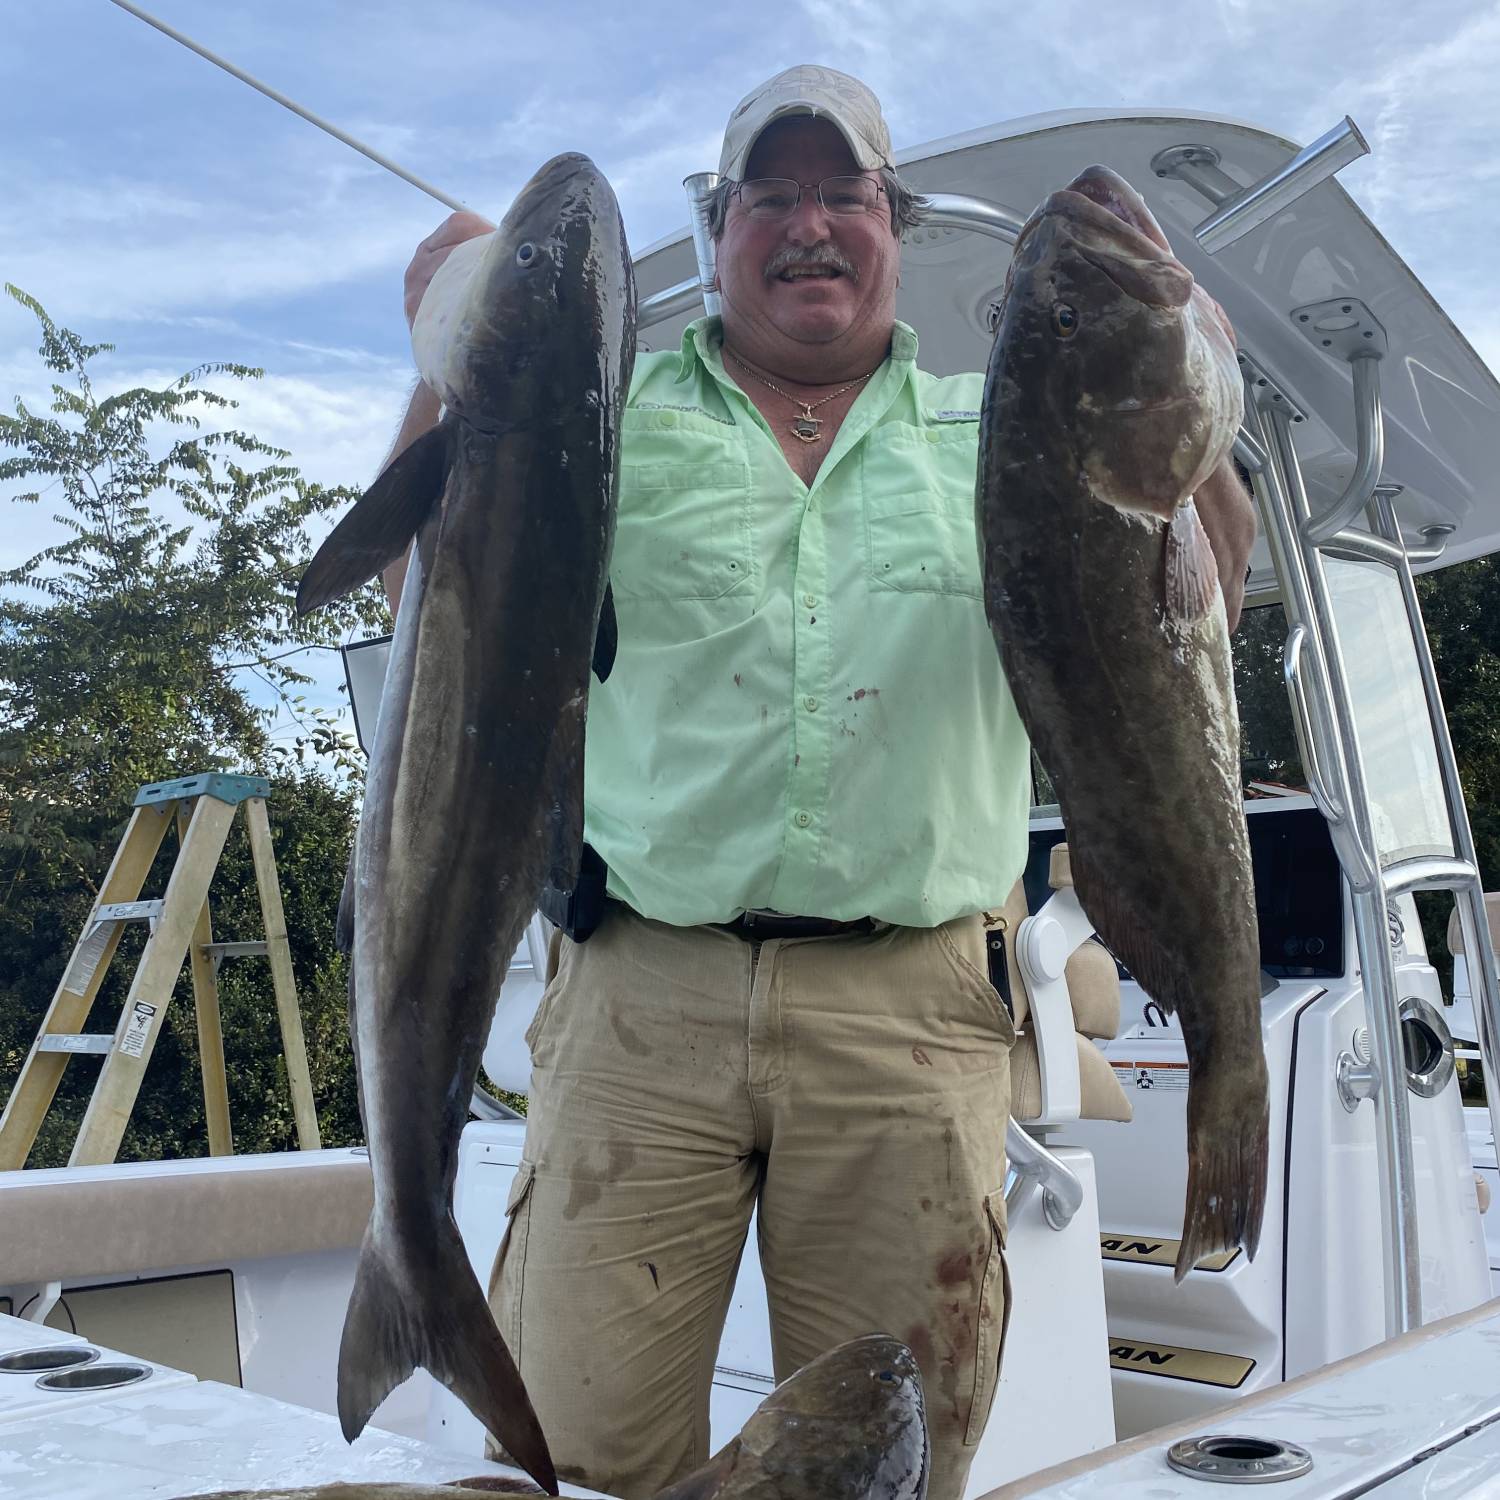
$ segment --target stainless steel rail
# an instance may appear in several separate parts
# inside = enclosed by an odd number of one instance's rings
[[[1385,1319],[1388,1337],[1421,1323],[1420,1265],[1409,1113],[1398,1019],[1399,998],[1386,912],[1386,898],[1351,702],[1319,546],[1304,541],[1309,510],[1285,402],[1259,401],[1260,387],[1247,384],[1247,424],[1265,445],[1271,462],[1252,478],[1282,590],[1289,631],[1288,672],[1299,741],[1313,750],[1309,777],[1348,882],[1365,989],[1373,1062],[1381,1081],[1375,1100],[1377,1153],[1381,1192]]]
[[[477,1119],[488,1121],[525,1119],[523,1115],[490,1093],[477,1083],[473,1089],[469,1109]]]
[[[1013,245],[1026,221],[1026,216],[994,202],[965,195],[945,193],[926,194],[928,206],[922,221],[925,226],[970,230],[984,234]]]
[[[1381,355],[1372,351],[1351,358],[1356,422],[1356,467],[1342,495],[1321,515],[1303,522],[1303,536],[1308,542],[1317,545],[1329,541],[1372,502],[1383,464],[1384,442],[1379,370]]]
[[[1005,1195],[1007,1213],[1012,1219],[1021,1211],[1033,1190],[1040,1185],[1043,1195],[1043,1212],[1049,1226],[1058,1231],[1065,1229],[1083,1203],[1083,1184],[1069,1167],[1023,1129],[1013,1118],[1007,1124],[1006,1149],[1008,1168]]]
[[[695,277],[675,284],[642,300],[637,309],[637,328],[643,329],[668,320],[682,313],[702,308],[704,297],[702,283]]]

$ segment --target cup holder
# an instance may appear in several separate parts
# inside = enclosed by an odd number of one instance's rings
[[[138,1363],[113,1362],[92,1364],[57,1370],[40,1377],[35,1383],[39,1389],[54,1392],[62,1392],[109,1389],[131,1385],[147,1379],[154,1373],[152,1367]]]
[[[1167,1452],[1167,1462],[1174,1469],[1195,1479],[1216,1483],[1262,1484],[1297,1479],[1313,1468],[1312,1454],[1300,1446],[1280,1440],[1222,1434],[1215,1434],[1184,1440],[1173,1445]]]
[[[49,1346],[13,1351],[0,1356],[0,1374],[35,1374],[69,1369],[90,1364],[100,1359],[101,1351],[89,1345],[74,1344]]]

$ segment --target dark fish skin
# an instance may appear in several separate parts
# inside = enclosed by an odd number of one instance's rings
[[[305,575],[297,604],[304,612],[367,579],[417,539],[394,640],[355,854],[351,1012],[363,1115],[376,1192],[339,1351],[339,1418],[351,1442],[387,1393],[420,1364],[456,1393],[516,1460],[554,1494],[557,1476],[518,1372],[492,1318],[451,1214],[458,1142],[504,971],[549,876],[571,885],[582,846],[584,730],[591,660],[614,624],[606,590],[614,523],[620,418],[634,356],[635,291],[623,226],[610,186],[587,158],[569,154],[546,164],[517,197],[478,270],[462,322],[462,405],[386,470],[325,543]]]
[[[497,1494],[541,1494],[545,1492],[528,1483],[485,1476],[446,1484],[355,1481],[292,1489],[224,1491],[202,1496],[182,1497],[182,1500],[485,1500]]]
[[[1174,257],[1145,204],[1121,177],[1096,166],[1038,207],[1016,245],[983,399],[977,513],[988,614],[1023,721],[1060,797],[1077,896],[1100,936],[1157,1003],[1180,1016],[1189,1062],[1187,1194],[1177,1279],[1208,1254],[1242,1245],[1254,1255],[1264,1208],[1268,1124],[1267,1081],[1260,1027],[1259,951],[1251,864],[1241,798],[1238,726],[1226,619],[1208,542],[1188,497],[1224,462],[1241,418],[1241,386],[1228,325],[1219,309]]]
[[[869,1335],[841,1345],[805,1366],[762,1402],[737,1436],[701,1469],[659,1493],[655,1500],[924,1500],[929,1474],[929,1451],[921,1377],[914,1356],[905,1345],[886,1335]]]
[[[927,1493],[929,1452],[921,1377],[912,1351],[888,1335],[870,1335],[844,1343],[806,1366],[764,1399],[737,1436],[701,1469],[658,1493],[654,1500],[923,1500]],[[476,1478],[445,1485],[350,1483],[291,1490],[222,1492],[202,1500],[472,1500],[482,1494],[523,1492],[496,1488],[503,1480]]]

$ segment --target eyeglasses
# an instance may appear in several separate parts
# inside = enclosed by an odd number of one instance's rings
[[[857,175],[840,175],[826,178],[816,184],[803,185],[791,179],[764,178],[742,181],[735,187],[735,193],[750,218],[763,221],[784,219],[793,214],[800,204],[805,190],[814,190],[823,209],[831,215],[854,216],[873,212],[883,188],[875,179]]]

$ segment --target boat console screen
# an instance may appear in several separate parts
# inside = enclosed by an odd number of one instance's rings
[[[1316,809],[1303,806],[1283,809],[1267,801],[1253,806],[1247,817],[1255,885],[1261,968],[1276,978],[1340,976],[1344,971],[1343,878],[1323,817]],[[1051,893],[1048,882],[1050,850],[1066,836],[1060,827],[1032,827],[1030,835],[1030,855],[1023,879],[1029,910],[1037,912]],[[1121,978],[1130,977],[1121,965]]]

